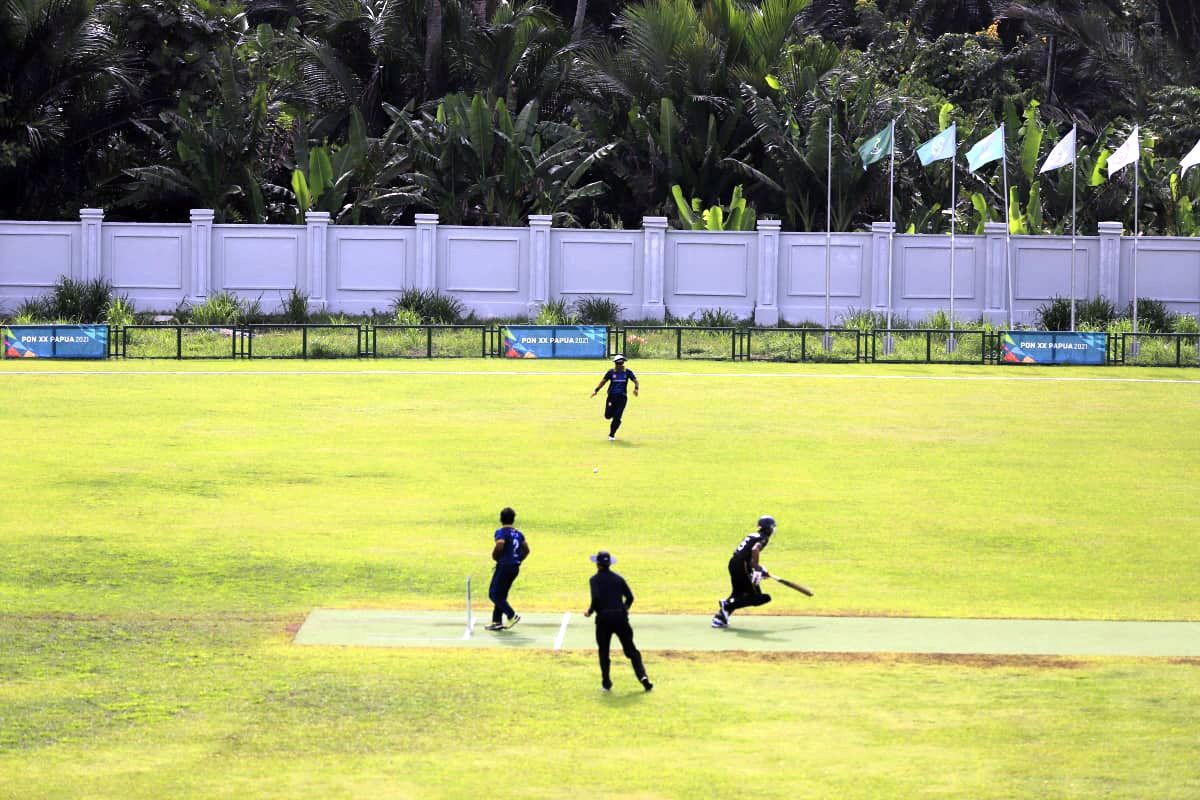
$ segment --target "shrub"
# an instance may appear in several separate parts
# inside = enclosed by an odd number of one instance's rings
[[[135,306],[128,296],[124,295],[112,298],[107,307],[104,314],[104,319],[109,326],[120,327],[133,324],[135,320]]]
[[[570,308],[568,301],[564,298],[548,301],[540,305],[538,313],[534,319],[534,324],[545,325],[556,325],[573,324],[577,318]]]
[[[407,289],[393,300],[392,307],[393,311],[404,309],[416,312],[423,322],[431,324],[455,324],[463,318],[463,305],[457,298],[439,293],[435,290],[423,290],[412,288]]]
[[[42,322],[49,322],[55,320],[55,315],[49,295],[44,297],[28,298],[19,304],[12,319],[13,324],[32,324]]]
[[[580,322],[587,324],[595,324],[614,325],[619,322],[624,308],[611,298],[601,297],[581,297],[575,303],[575,310]]]
[[[887,325],[887,317],[885,312],[875,312],[870,310],[849,308],[844,316],[839,318],[839,324],[843,327],[858,330],[862,332],[869,332],[875,329],[885,329]]]
[[[1195,316],[1180,314],[1175,317],[1173,326],[1174,332],[1184,334],[1200,334],[1200,323]]]
[[[281,296],[282,306],[282,313],[287,322],[297,324],[307,323],[309,319],[308,307],[309,303],[309,296],[294,287],[286,297]]]
[[[197,306],[193,306],[187,317],[193,325],[237,325],[246,319],[247,304],[230,291],[218,291],[218,293],[209,297]],[[262,305],[256,302],[259,315],[262,315]]]
[[[1137,305],[1138,331],[1148,333],[1167,332],[1172,329],[1172,319],[1173,315],[1162,301],[1146,298],[1138,298]],[[1132,319],[1133,313],[1133,303],[1128,306],[1128,314]]]
[[[1078,301],[1076,305],[1076,316],[1077,326],[1085,324],[1098,331],[1105,329],[1108,324],[1118,316],[1117,312],[1112,303],[1101,295],[1090,300]]]
[[[64,276],[59,278],[50,294],[51,314],[53,318],[83,323],[96,323],[102,320],[112,298],[112,288],[110,283],[103,279],[80,281]]]
[[[1048,303],[1039,306],[1036,311],[1041,329],[1049,331],[1064,331],[1070,329],[1071,317],[1071,299],[1056,296]]]
[[[919,323],[916,327],[937,330],[950,330],[952,326],[952,319],[949,313],[943,309],[938,309]],[[967,327],[962,320],[955,317],[953,319],[953,327],[957,330],[965,329]]]
[[[718,328],[729,327],[737,327],[739,324],[739,319],[734,312],[719,308],[713,309],[705,309],[700,312],[696,319],[696,324],[700,327]]]

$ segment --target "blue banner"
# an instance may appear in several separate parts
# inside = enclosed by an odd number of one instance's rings
[[[1012,364],[1055,364],[1102,365],[1106,364],[1107,342],[1107,333],[1042,331],[1004,331],[1003,336],[1003,349],[1002,362]]]
[[[3,350],[5,358],[80,359],[102,359],[108,356],[108,325],[58,325],[28,326],[14,325],[3,327]]]
[[[576,325],[538,326],[511,325],[502,328],[504,356],[510,358],[605,358],[607,354],[607,328],[603,326],[580,326]]]

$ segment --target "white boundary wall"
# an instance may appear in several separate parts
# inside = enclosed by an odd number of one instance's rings
[[[626,319],[662,319],[667,310],[678,317],[718,307],[762,323],[824,321],[826,236],[822,233],[783,233],[778,221],[760,220],[756,232],[669,231],[665,217],[644,217],[642,230],[552,229],[549,215],[531,216],[527,227],[489,228],[440,225],[435,215],[419,214],[413,227],[331,226],[327,213],[311,212],[305,225],[217,225],[209,210],[194,210],[187,224],[104,223],[102,209],[84,209],[78,222],[0,221],[0,308],[10,313],[25,299],[46,293],[60,276],[107,279],[142,310],[170,311],[183,302],[194,304],[221,290],[277,308],[293,287],[309,295],[312,308],[355,313],[386,309],[405,288],[436,290],[456,297],[482,317],[532,314],[546,300],[604,296],[622,305]],[[830,241],[831,323],[836,324],[850,309],[883,311],[889,305],[888,254],[890,223],[876,223],[870,232],[833,234]],[[896,319],[915,321],[949,305],[950,239],[944,235],[897,235],[892,238],[891,304]],[[954,309],[960,318],[1008,319],[1004,223],[991,223],[983,236],[956,236]],[[1139,239],[1138,295],[1165,301],[1173,310],[1200,315],[1200,238],[1146,237]],[[1070,292],[1071,239],[1063,236],[1019,236],[1010,240],[1015,321],[1031,322],[1039,305]],[[1133,239],[1122,236],[1120,223],[1101,223],[1098,236],[1076,238],[1075,295],[1080,300],[1104,295],[1122,310],[1133,297]]]

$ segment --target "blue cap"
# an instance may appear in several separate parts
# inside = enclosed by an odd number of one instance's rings
[[[600,566],[609,566],[615,562],[615,560],[608,551],[600,551],[594,555],[588,557],[590,561]]]

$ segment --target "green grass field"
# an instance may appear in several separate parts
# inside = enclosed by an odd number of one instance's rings
[[[1188,370],[740,364],[639,360],[642,396],[632,400],[618,443],[608,443],[599,398],[588,400],[602,364],[458,360],[426,362],[136,362],[49,364],[0,362],[7,497],[0,514],[0,797],[734,797],[1194,797],[1200,794],[1200,663],[1183,659],[971,658],[648,652],[655,692],[642,695],[618,655],[614,695],[600,695],[594,659],[579,652],[295,647],[290,637],[312,608],[459,609],[466,575],[485,583],[498,508],[512,504],[534,550],[511,597],[519,610],[557,612],[586,608],[587,553],[612,549],[644,612],[709,612],[727,588],[724,561],[759,513],[773,513],[781,524],[764,564],[817,590],[816,598],[777,594],[770,613],[1200,620],[1199,374]]]

